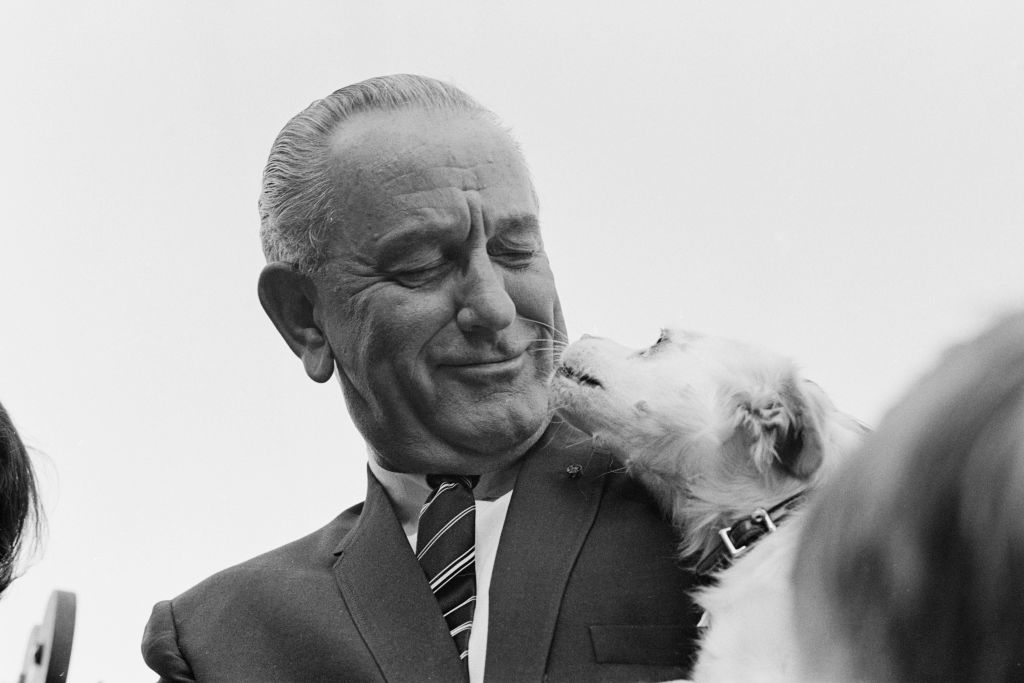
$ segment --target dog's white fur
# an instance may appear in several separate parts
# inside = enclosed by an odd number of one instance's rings
[[[565,349],[552,383],[553,403],[568,421],[593,436],[598,446],[611,452],[654,494],[682,534],[680,554],[697,560],[712,551],[719,541],[718,530],[762,507],[767,509],[801,491],[812,489],[830,477],[866,432],[858,422],[838,412],[821,389],[801,377],[793,362],[769,351],[733,341],[675,330],[663,332],[657,344],[637,352],[605,339],[586,337]],[[801,523],[799,510],[720,575],[716,586],[698,591],[695,598],[710,616],[710,626],[701,638],[701,651],[693,673],[694,680],[798,680],[801,676],[792,624],[791,572]]]

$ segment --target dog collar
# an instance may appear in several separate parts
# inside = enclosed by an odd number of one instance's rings
[[[803,503],[806,497],[806,491],[801,491],[769,509],[758,508],[749,515],[718,531],[720,542],[714,549],[699,562],[695,569],[697,576],[707,578],[730,565],[734,559],[748,551],[760,538],[775,531],[778,523],[787,517]]]

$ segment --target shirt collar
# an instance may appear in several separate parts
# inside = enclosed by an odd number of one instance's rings
[[[417,527],[419,512],[431,492],[431,488],[426,481],[426,475],[397,472],[385,469],[379,464],[372,450],[368,454],[368,464],[370,470],[384,488],[391,502],[399,521],[407,533],[415,533]],[[509,469],[481,475],[480,480],[474,490],[475,497],[482,501],[493,501],[512,490],[519,467],[517,463]]]

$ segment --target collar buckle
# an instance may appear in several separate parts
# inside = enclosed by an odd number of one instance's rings
[[[701,559],[694,568],[697,576],[709,581],[715,573],[729,566],[733,560],[743,554],[762,537],[775,532],[778,524],[804,503],[806,492],[800,491],[770,508],[759,507],[749,515],[718,531],[720,542]]]
[[[750,541],[756,540],[762,536],[776,531],[777,527],[767,510],[763,508],[757,508],[744,523],[748,521],[760,527],[763,531],[753,536]],[[737,546],[738,541],[734,541],[731,535],[733,525],[719,530],[718,534],[731,558],[735,559],[750,549],[749,543]],[[748,528],[744,530],[743,536],[749,538],[752,530]]]

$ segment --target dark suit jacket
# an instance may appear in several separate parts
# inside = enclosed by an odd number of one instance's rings
[[[564,427],[550,431],[524,460],[510,504],[492,575],[486,672],[489,681],[661,680],[686,676],[694,650],[696,612],[687,595],[692,577],[675,562],[675,534],[637,483],[615,469],[608,456],[593,453],[589,441],[573,446],[580,435]],[[216,574],[174,599],[156,604],[142,641],[145,660],[166,681],[458,681],[463,678],[454,643],[382,486],[370,475],[366,502],[350,509],[313,534]],[[567,466],[583,465],[580,476],[570,476]]]

